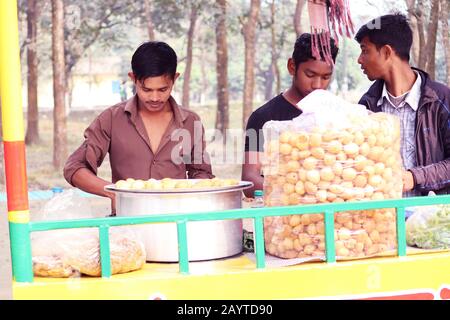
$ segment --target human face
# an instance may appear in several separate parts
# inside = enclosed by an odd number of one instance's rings
[[[360,43],[361,53],[358,59],[358,63],[360,64],[364,74],[367,76],[370,81],[372,81],[383,78],[383,74],[385,73],[386,63],[386,59],[383,53],[383,47],[379,51],[375,45],[376,44],[371,43],[368,37],[364,37]]]
[[[288,65],[288,69],[290,73],[293,77],[293,85],[299,95],[299,98],[303,98],[315,90],[320,89],[327,89],[330,83],[333,71],[333,67],[329,65],[325,62],[312,59],[310,59],[307,61],[299,64],[297,70],[295,70],[295,63],[293,59],[289,59]]]
[[[163,111],[171,95],[172,90],[176,79],[179,77],[177,73],[174,78],[168,75],[159,76],[155,77],[150,77],[143,80],[137,80],[132,72],[130,75],[136,86],[136,93],[138,97],[140,107],[145,108],[145,110],[152,112],[158,112]]]

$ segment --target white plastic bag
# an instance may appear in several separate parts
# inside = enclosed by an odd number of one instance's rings
[[[302,110],[302,114],[298,117],[293,119],[294,125],[307,131],[311,131],[314,127],[327,128],[331,128],[334,130],[344,130],[350,128],[355,127],[355,123],[354,119],[368,117],[370,112],[366,108],[365,106],[357,104],[352,104],[326,90],[315,90],[300,101],[297,105],[300,110]]]
[[[53,197],[47,201],[35,216],[34,215],[32,221],[48,221],[72,219],[85,219],[94,218],[93,213],[90,205],[86,198],[81,197],[77,192],[76,189],[67,189],[60,193],[54,193]]]

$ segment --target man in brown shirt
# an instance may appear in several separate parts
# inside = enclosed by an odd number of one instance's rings
[[[179,75],[176,71],[177,57],[173,49],[164,42],[146,42],[138,48],[132,57],[132,70],[129,74],[136,87],[136,95],[128,100],[106,109],[94,120],[84,133],[85,141],[68,159],[64,168],[65,179],[72,185],[87,192],[111,198],[114,205],[114,195],[105,191],[104,186],[112,183],[96,176],[97,170],[108,152],[112,173],[112,182],[129,178],[146,180],[151,178],[158,179],[169,178],[180,179],[191,178],[189,179],[213,178],[209,157],[205,149],[204,129],[198,115],[191,111],[181,108],[171,96],[174,84]]]

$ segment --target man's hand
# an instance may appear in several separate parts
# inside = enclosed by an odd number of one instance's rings
[[[72,177],[72,185],[86,192],[98,195],[103,197],[107,197],[111,199],[111,211],[115,216],[115,193],[109,192],[103,189],[105,186],[111,184],[111,182],[100,178],[96,176],[93,172],[86,168],[81,168],[76,171]]]
[[[115,199],[116,194],[114,193],[108,193],[108,196],[111,200],[111,215],[109,216],[116,216],[116,212]]]
[[[404,171],[403,174],[402,178],[403,182],[403,192],[405,192],[409,191],[413,189],[415,185],[414,184],[414,179],[412,173],[409,171]]]

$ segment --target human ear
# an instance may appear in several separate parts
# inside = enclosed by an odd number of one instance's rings
[[[133,72],[129,72],[128,75],[134,84],[136,82],[136,78]]]
[[[295,76],[296,70],[295,62],[293,58],[289,58],[288,60],[287,67],[288,71],[291,76]]]
[[[384,45],[381,49],[381,53],[385,59],[386,60],[387,60],[393,56],[394,52],[393,48],[389,45]]]

